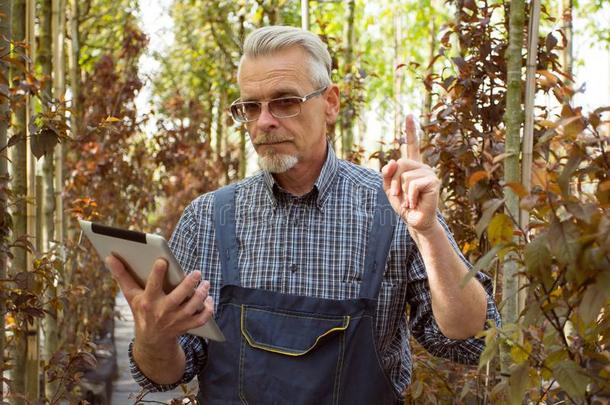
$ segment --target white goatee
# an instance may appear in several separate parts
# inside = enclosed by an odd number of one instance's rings
[[[258,163],[260,168],[271,173],[283,173],[289,170],[295,166],[299,162],[296,156],[285,154],[272,153],[268,153],[264,156],[258,155]]]

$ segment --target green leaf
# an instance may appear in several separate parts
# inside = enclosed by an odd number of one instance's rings
[[[564,347],[559,347],[553,351],[549,350],[549,353],[544,360],[546,366],[552,369],[560,362],[564,361],[568,359],[568,353]]]
[[[600,287],[598,282],[589,286],[586,291],[579,306],[578,311],[580,315],[585,323],[590,323],[595,321],[600,313],[602,308],[606,303],[608,299],[607,297],[608,293]]]
[[[513,223],[509,216],[503,213],[497,213],[492,219],[487,229],[489,239],[492,245],[507,244],[511,242],[513,237]]]
[[[511,405],[520,405],[523,400],[525,391],[527,390],[528,382],[528,372],[530,367],[529,362],[524,362],[514,367],[510,374],[509,381],[509,396]]]
[[[490,340],[486,339],[486,344],[484,350],[481,355],[479,360],[478,369],[479,370],[486,366],[486,364],[492,360],[496,355],[498,351],[499,345],[499,339],[495,338]]]
[[[546,271],[550,272],[551,269],[552,259],[545,236],[539,236],[526,245],[524,255],[525,263],[528,271],[539,273]]]
[[[540,320],[543,316],[542,312],[539,306],[535,304],[527,305],[525,309],[525,313],[523,318],[523,322],[524,326],[535,325],[539,325]],[[533,292],[528,292],[528,296],[533,296]]]
[[[584,398],[586,391],[586,387],[589,382],[589,378],[584,374],[580,366],[571,360],[564,360],[564,361],[557,363],[553,369],[553,375],[563,390],[575,400],[578,400]]]
[[[516,364],[520,364],[526,362],[531,354],[532,349],[531,345],[528,341],[524,341],[523,345],[515,345],[511,347],[510,353],[512,358]]]
[[[596,283],[601,290],[606,292],[606,298],[610,300],[610,274],[607,272],[603,272],[598,274]]]
[[[497,398],[501,396],[503,398],[505,394],[504,394],[507,390],[508,383],[508,379],[503,378],[499,383],[494,386],[491,392],[492,399],[493,398]]]
[[[465,397],[471,392],[470,385],[467,381],[466,383],[464,383],[463,387],[459,396],[459,401],[463,401]]]
[[[540,235],[526,245],[524,253],[524,259],[527,271],[533,276],[538,276],[535,278],[540,278],[547,289],[551,287],[553,283],[552,270],[552,256],[548,245],[548,241],[545,235]]]
[[[551,223],[548,233],[548,239],[551,251],[560,263],[565,265],[576,262],[580,248],[580,244],[578,240],[579,236],[579,231],[576,225],[569,220],[560,222],[555,217]]]
[[[484,203],[482,209],[483,211],[481,217],[476,225],[475,229],[478,237],[479,239],[487,227],[491,219],[494,214],[504,203],[504,199],[492,199]]]

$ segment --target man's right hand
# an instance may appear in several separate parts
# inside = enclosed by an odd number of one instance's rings
[[[203,325],[212,317],[214,305],[212,297],[208,295],[210,286],[208,281],[204,281],[197,287],[201,277],[201,272],[192,272],[175,288],[167,295],[163,290],[163,283],[167,269],[167,264],[165,260],[158,258],[143,290],[126,270],[121,261],[113,256],[108,256],[105,261],[124,294],[134,316],[136,340],[148,346],[163,347],[164,343],[175,342],[177,338],[189,330]]]

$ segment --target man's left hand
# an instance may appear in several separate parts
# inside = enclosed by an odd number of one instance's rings
[[[422,163],[414,120],[412,115],[408,115],[405,122],[406,138],[406,144],[401,145],[401,157],[398,161],[390,160],[382,169],[384,190],[393,208],[408,225],[410,230],[423,233],[432,228],[437,222],[436,212],[438,204],[440,185],[440,181],[431,167]]]

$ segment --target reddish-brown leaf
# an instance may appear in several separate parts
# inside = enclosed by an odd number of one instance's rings
[[[475,172],[471,175],[470,176],[468,180],[468,186],[471,188],[477,183],[482,180],[490,178],[487,172],[483,170],[480,170]]]

